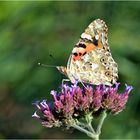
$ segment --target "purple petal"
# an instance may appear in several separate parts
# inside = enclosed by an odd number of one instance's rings
[[[43,109],[45,109],[49,110],[49,107],[47,103],[46,104],[46,100],[43,100],[40,104],[42,108],[43,106]]]
[[[41,109],[39,105],[39,101],[36,101],[32,104],[34,105],[40,110]]]
[[[129,85],[125,84],[126,87],[125,92],[129,94],[131,90],[135,89],[131,86],[127,86]]]
[[[55,107],[56,111],[56,112],[60,112],[60,111],[63,107],[63,105],[61,101],[58,101],[54,102]]]
[[[58,93],[54,90],[52,90],[50,94],[52,95],[55,101],[57,101],[57,94],[55,93]]]
[[[36,114],[38,113],[35,112],[32,116],[32,117],[40,119],[40,116]]]
[[[116,83],[115,86],[115,88],[117,91],[120,85],[120,83]]]
[[[51,95],[56,96],[56,93],[58,93],[54,90],[53,89],[50,93]]]

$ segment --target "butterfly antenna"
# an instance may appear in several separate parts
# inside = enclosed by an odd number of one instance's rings
[[[55,67],[56,68],[60,66],[50,65],[49,65],[38,63],[39,66],[44,67]]]

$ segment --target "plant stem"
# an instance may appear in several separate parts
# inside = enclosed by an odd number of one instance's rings
[[[95,132],[92,126],[92,122],[93,118],[92,113],[88,113],[90,114],[86,115],[87,127],[89,130],[90,131],[94,134],[95,134]]]
[[[96,134],[90,122],[89,124],[87,124],[88,129],[94,134]]]
[[[96,135],[95,140],[99,140],[99,135]]]
[[[105,110],[103,112],[100,120],[96,131],[96,134],[100,135],[102,126],[104,121],[107,116],[107,114]]]
[[[94,134],[91,132],[83,128],[78,125],[74,124],[76,125],[72,125],[72,128],[73,126],[76,130],[77,129],[82,132],[86,133],[89,137],[93,138],[93,139],[97,137],[96,134]]]
[[[93,119],[93,116],[91,120],[91,116],[87,116],[86,120],[87,122],[87,124],[79,122],[78,120],[76,124],[75,122],[71,127],[73,127],[78,130],[85,133],[90,137],[93,139],[98,140],[99,140],[99,136],[101,133],[101,129],[104,121],[107,116],[107,115],[106,111],[103,111],[101,117],[99,121],[99,123],[97,127],[96,131],[94,131],[94,128],[93,128],[91,123]]]

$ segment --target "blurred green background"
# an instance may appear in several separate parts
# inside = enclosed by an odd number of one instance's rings
[[[103,19],[109,27],[109,42],[112,54],[119,67],[119,79],[118,81],[122,83],[121,86],[123,92],[125,82],[126,83],[135,87],[130,97],[125,110],[118,115],[114,116],[110,114],[104,123],[101,138],[107,138],[114,139],[118,138],[127,139],[136,139],[140,138],[140,92],[139,94],[140,86],[140,2],[83,2],[85,1],[77,2],[41,2],[37,2],[0,2],[0,138],[6,139],[9,138],[74,138],[88,138],[86,135],[81,133],[76,130],[66,132],[60,129],[48,129],[41,126],[40,123],[31,117],[36,109],[32,104],[35,100],[51,99],[50,92],[53,89],[58,90],[62,80],[64,77],[55,68],[41,68],[37,66],[38,62],[55,65],[66,65],[70,52],[84,30],[90,22],[97,18]]]

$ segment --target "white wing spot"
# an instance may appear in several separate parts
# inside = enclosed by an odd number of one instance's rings
[[[92,39],[91,35],[84,33],[82,33],[81,38],[85,38],[92,41]]]
[[[99,40],[99,35],[95,35],[95,39],[98,40]]]
[[[98,68],[100,66],[97,64],[92,64],[92,69],[94,70]]]
[[[73,53],[77,52],[77,48],[73,48],[72,53]]]
[[[95,22],[96,28],[100,29],[101,27],[102,29],[102,25],[98,23],[97,22],[96,20]]]

